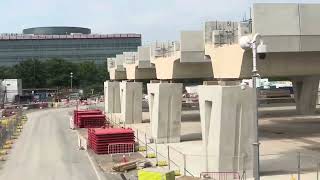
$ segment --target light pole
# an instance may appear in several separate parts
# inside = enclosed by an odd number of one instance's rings
[[[257,33],[258,34],[255,34],[251,40],[249,37],[245,36],[240,39],[240,44],[241,48],[246,50],[248,49],[252,49],[253,58],[252,59],[252,85],[254,89],[255,98],[256,104],[254,110],[255,114],[253,122],[253,125],[255,133],[254,142],[252,143],[254,152],[253,155],[253,159],[255,160],[254,164],[255,164],[257,169],[254,172],[254,179],[256,180],[260,180],[260,150],[259,134],[258,111],[258,105],[259,101],[258,100],[259,94],[259,90],[257,84],[257,82],[260,77],[258,73],[257,66],[257,53],[265,53],[266,51],[266,46],[262,43],[264,42],[260,41],[261,35]],[[259,40],[261,44],[260,43],[257,47],[257,41]]]
[[[70,72],[70,81],[71,79],[70,83],[71,93],[72,91],[72,84],[73,78],[73,74],[74,73]]]
[[[252,82],[255,93],[256,100],[255,111],[254,127],[256,131],[255,140],[253,143],[254,153],[256,161],[256,163],[255,161],[257,167],[255,176],[254,176],[256,180],[260,180],[260,147],[259,136],[258,113],[258,97],[259,95],[257,83],[259,76],[257,68],[257,63],[256,59],[257,55],[257,47],[256,42],[258,37],[260,37],[260,35],[258,34],[256,34],[251,42],[251,46],[253,55],[252,64],[253,65],[252,70]]]

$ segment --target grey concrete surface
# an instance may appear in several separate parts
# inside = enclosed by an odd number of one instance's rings
[[[23,132],[15,144],[13,149],[9,154],[8,159],[0,170],[0,179],[3,180],[90,180],[94,180],[98,179],[92,166],[85,152],[77,150],[76,134],[68,129],[68,109],[50,109],[52,110],[47,110],[32,112],[28,115],[29,120],[25,126]]]
[[[150,106],[149,106],[151,126],[152,136],[156,141],[158,143],[167,143],[180,142],[181,128],[181,119],[182,97],[182,83],[147,83],[148,94],[148,98]]]
[[[255,158],[251,158],[257,156],[253,150],[252,146],[257,129],[253,125],[256,117],[254,110],[256,105],[254,89],[247,86],[242,86],[239,81],[231,82],[230,81],[223,85],[199,86],[199,99],[203,146],[206,164],[206,172],[241,172],[246,169],[247,177],[248,178],[253,176],[257,166]],[[236,83],[234,86],[230,83]],[[231,85],[227,85],[229,82]]]
[[[141,82],[131,82],[123,81],[120,83],[120,87],[121,111],[121,115],[122,121],[123,121],[127,124],[137,123],[141,123],[142,121],[142,86],[143,86]]]
[[[120,113],[121,102],[120,101],[120,82],[116,81],[113,82],[109,81],[105,81],[104,84],[104,101],[105,99],[104,111],[107,113]]]

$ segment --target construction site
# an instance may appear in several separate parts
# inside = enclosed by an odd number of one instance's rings
[[[23,177],[36,180],[54,179],[107,180],[111,179],[144,180],[261,180],[320,180],[320,98],[319,94],[320,68],[320,4],[287,3],[254,3],[252,7],[252,15],[248,20],[238,21],[223,21],[215,20],[203,22],[203,28],[198,31],[181,29],[178,41],[156,42],[140,46],[134,52],[124,52],[112,57],[107,58],[109,79],[104,82],[104,99],[100,102],[97,98],[81,105],[80,100],[74,100],[73,104],[58,102],[45,108],[17,109],[14,114],[3,114],[0,123],[0,179],[19,180]],[[0,99],[3,103],[4,93],[0,90]]]

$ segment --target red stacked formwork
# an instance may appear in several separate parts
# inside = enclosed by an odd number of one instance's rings
[[[80,122],[78,121],[80,120],[79,117],[81,115],[102,115],[102,111],[100,110],[74,110],[74,118],[73,116],[74,121],[74,125],[77,127],[79,127]]]
[[[106,120],[105,115],[101,114],[95,114],[91,115],[78,115],[77,123],[77,127],[82,128],[99,128],[103,126],[105,126],[105,122]]]
[[[102,114],[102,111],[97,109],[95,110],[74,110],[74,120],[76,120],[78,115],[83,115],[98,114]]]
[[[131,152],[134,147],[134,142],[135,138],[134,136],[134,132],[132,129],[116,128],[91,128],[89,129],[88,130],[88,144],[91,149],[97,154],[109,154],[108,149],[110,145],[114,145],[118,144],[123,145],[128,145],[124,147],[126,148],[120,148],[116,149],[117,151],[118,152],[113,151],[113,153],[126,153]]]

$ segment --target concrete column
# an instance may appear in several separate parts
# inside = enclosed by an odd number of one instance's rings
[[[111,113],[120,113],[120,87],[119,82],[115,81],[111,82],[112,81],[105,81],[104,84],[104,90],[105,108],[105,112],[106,114]]]
[[[253,145],[255,133],[255,129],[253,126],[254,117],[255,117],[254,107],[256,103],[255,100],[254,90],[247,86],[237,85],[223,85],[217,85],[199,86],[199,99],[202,135],[202,139],[204,146],[204,153],[206,157],[206,169],[203,171],[216,172],[242,172],[245,170],[248,178],[253,176],[254,161],[253,156]]]
[[[124,81],[120,83],[120,89],[121,109],[121,118],[124,123],[129,124],[141,123],[142,121],[142,83],[140,82],[128,82]]]
[[[317,100],[319,84],[319,78],[315,77],[297,77],[299,78],[294,78],[292,81],[294,91],[294,95],[296,103],[296,109],[298,114],[306,115],[315,113]]]
[[[154,139],[155,139],[157,143],[169,143],[180,142],[181,128],[181,120],[182,98],[182,84],[178,83],[151,83],[147,85],[148,93],[149,107],[151,127],[152,135]]]

